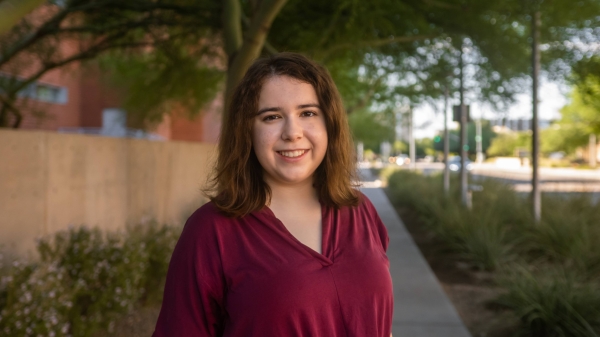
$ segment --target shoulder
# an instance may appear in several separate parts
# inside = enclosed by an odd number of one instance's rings
[[[193,240],[200,237],[206,240],[212,237],[215,237],[227,227],[229,227],[237,221],[236,219],[227,216],[220,212],[216,206],[212,202],[208,202],[193,212],[187,220],[183,229],[181,239],[184,240],[188,239]]]
[[[360,191],[359,192],[359,203],[355,208],[359,211],[363,212],[369,215],[370,216],[377,216],[377,212],[375,207],[371,201],[365,194]]]
[[[202,206],[192,213],[192,214],[187,221],[186,226],[189,224],[193,226],[201,226],[205,223],[207,227],[208,226],[221,223],[225,223],[235,221],[235,218],[228,217],[218,210],[217,206],[212,202],[208,202]]]
[[[349,223],[353,223],[360,226],[365,226],[369,227],[378,222],[380,222],[376,209],[373,204],[366,195],[359,191],[358,192],[359,201],[357,205],[353,206],[344,206],[340,208],[333,211],[339,218]]]
[[[364,214],[364,217],[367,219],[368,225],[374,233],[379,239],[384,251],[386,251],[388,246],[389,240],[387,229],[380,217],[375,207],[368,197],[361,192],[360,193],[360,202],[358,206],[355,206],[358,208],[358,212]]]

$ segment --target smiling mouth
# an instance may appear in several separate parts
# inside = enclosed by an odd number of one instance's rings
[[[308,151],[309,150],[295,150],[293,151],[277,151],[279,154],[285,157],[293,158],[298,157],[302,155]]]

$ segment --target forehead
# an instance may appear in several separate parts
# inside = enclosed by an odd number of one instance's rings
[[[267,78],[264,82],[260,91],[258,101],[259,109],[266,105],[300,103],[318,103],[318,98],[315,90],[312,84],[303,81],[289,76],[278,75]]]

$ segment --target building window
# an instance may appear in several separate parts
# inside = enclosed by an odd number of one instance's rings
[[[18,94],[19,97],[24,97],[44,102],[59,104],[66,104],[68,101],[68,88],[54,85],[35,82],[22,89]],[[0,92],[6,92],[3,88],[10,87],[23,82],[19,79],[6,75],[0,74]]]
[[[19,93],[20,97],[28,97],[28,98],[44,102],[54,103],[61,104],[66,104],[68,101],[68,88],[50,85],[38,83],[33,83]]]

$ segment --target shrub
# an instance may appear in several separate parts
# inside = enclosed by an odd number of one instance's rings
[[[597,336],[600,332],[600,289],[596,284],[583,282],[575,274],[562,268],[548,267],[541,270],[532,271],[523,266],[513,266],[505,275],[499,278],[498,282],[507,292],[499,297],[496,302],[513,310],[523,323],[521,331],[522,335],[535,337],[590,336]]]
[[[544,198],[543,205],[543,219],[539,225],[529,227],[525,234],[526,242],[525,248],[533,259],[540,259],[565,265],[572,268],[586,276],[592,278],[600,276],[600,228],[599,224],[600,214],[599,208],[586,196],[576,196],[569,198],[555,196]]]
[[[474,211],[469,211],[461,205],[457,196],[458,191],[455,187],[450,194],[451,198],[446,198],[442,191],[442,183],[440,175],[428,177],[408,171],[400,171],[390,176],[388,193],[393,201],[398,205],[406,206],[417,212],[426,225],[444,242],[450,250],[458,254],[460,258],[470,263],[475,267],[482,270],[493,270],[502,263],[511,259],[515,238],[507,235],[508,229],[506,224],[512,222],[516,212],[505,212],[505,208],[511,207],[516,201],[510,198],[495,199],[495,192],[500,191],[514,198],[514,193],[510,195],[506,186],[490,181],[484,181],[484,193],[478,193],[475,204]],[[486,196],[485,192],[489,187],[491,197]],[[489,207],[496,204],[502,207]]]
[[[0,304],[0,334],[7,336],[70,336],[71,327],[68,317],[73,305],[71,291],[64,281],[68,278],[68,271],[54,263],[31,265],[15,262],[9,274],[2,277],[0,281],[0,292],[4,300]]]
[[[172,250],[180,232],[179,228],[153,225],[133,227],[124,232],[104,233],[98,229],[82,227],[56,233],[53,237],[40,240],[37,247],[40,256],[39,261],[32,263],[16,263],[0,281],[0,331],[11,336],[89,336],[100,328],[109,329],[118,316],[131,310],[142,300],[159,300],[162,292],[161,285],[165,276]]]
[[[447,199],[442,192],[441,180],[437,177],[428,177],[408,171],[394,173],[390,178],[387,192],[394,204],[409,208],[418,214],[428,228],[462,259],[481,269],[495,271],[499,274],[498,283],[506,292],[497,301],[512,310],[523,321],[522,334],[528,336],[597,336],[600,331],[600,228],[600,209],[586,196],[563,197],[544,195],[542,214],[542,222],[534,224],[530,210],[530,203],[513,191],[511,187],[498,181],[483,179],[477,180],[485,189],[473,195],[473,210],[467,210],[460,204],[456,181],[452,184],[454,188]],[[522,264],[515,264],[518,259]]]

